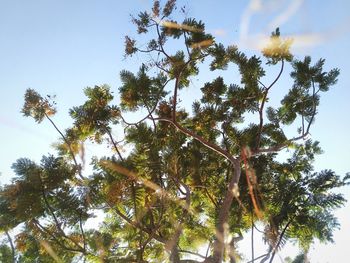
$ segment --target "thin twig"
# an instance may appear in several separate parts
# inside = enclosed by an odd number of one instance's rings
[[[265,89],[262,100],[259,110],[259,118],[260,120],[258,133],[257,138],[256,148],[257,150],[260,146],[261,140],[261,135],[263,127],[263,121],[264,123],[263,116],[263,112],[267,97],[269,91],[274,85],[278,80],[282,74],[284,67],[284,61],[282,58],[282,62],[280,71],[278,75],[272,83],[267,87],[260,82],[265,88]]]
[[[68,146],[69,152],[72,157],[72,158],[77,170],[78,170],[79,177],[83,180],[85,179],[81,172],[81,168],[76,159],[73,151],[71,147],[71,145],[65,136],[60,130],[49,116],[45,113],[46,118],[47,118],[56,130],[61,136],[64,141],[67,145]]]
[[[224,157],[229,161],[232,163],[237,163],[237,157],[232,156],[229,152],[223,149],[217,145],[208,141],[202,137],[188,129],[184,127],[177,122],[167,118],[154,118],[155,120],[168,122],[170,123],[183,133],[193,138],[201,143],[208,148],[216,152]]]
[[[189,57],[189,60],[191,56],[187,42],[188,40],[186,35],[186,31],[184,31],[183,34],[184,36],[186,49]]]
[[[13,263],[17,262],[16,261],[16,258],[15,249],[12,239],[8,231],[6,229],[5,231],[5,235],[6,235],[11,248],[12,259]]]
[[[159,100],[161,96],[160,96],[162,92],[165,87],[172,79],[168,79],[163,85],[158,95],[158,98],[156,102],[150,111],[148,111],[148,114],[144,117],[138,121],[133,123],[127,122],[123,116],[121,116],[122,120],[126,125],[131,126],[136,126],[146,120],[150,118],[152,119],[152,115],[156,109],[158,105]]]
[[[194,255],[202,258],[205,259],[208,257],[206,256],[204,256],[198,253],[186,250],[180,249],[179,250],[180,253],[185,253]]]
[[[33,222],[38,228],[42,233],[46,233],[47,234],[53,239],[55,243],[64,249],[69,251],[76,252],[85,253],[81,247],[78,249],[68,247],[63,244],[58,240],[56,236],[52,234],[52,233],[43,226],[40,224],[38,220],[34,219]]]
[[[268,255],[269,254],[264,254],[260,256],[254,259],[256,260],[252,261],[248,261],[247,263],[253,263],[255,261]]]
[[[306,131],[302,134],[293,138],[287,140],[282,144],[276,145],[272,147],[260,149],[256,149],[252,154],[252,156],[259,155],[257,154],[264,153],[271,153],[279,151],[285,148],[291,143],[298,140],[303,139],[309,135],[311,126],[317,111],[316,102],[316,96],[319,91],[318,89],[316,92],[314,81],[312,81],[313,93],[313,112],[306,128]]]
[[[79,225],[80,229],[83,239],[83,245],[84,251],[86,251],[87,241],[86,243],[86,238],[82,223],[82,215],[80,212],[79,219]]]
[[[49,212],[52,216],[54,220],[56,226],[59,231],[63,237],[74,243],[77,247],[81,248],[81,246],[76,242],[67,236],[63,229],[62,230],[61,225],[58,220],[51,205],[50,205],[45,192],[45,188],[41,177],[39,173],[38,176],[41,186],[42,195],[45,203],[49,211]]]
[[[109,138],[111,141],[115,150],[117,153],[121,161],[125,161],[124,160],[117,146],[116,142],[115,142],[111,133],[108,128],[107,126],[105,129],[109,137]]]
[[[273,260],[276,252],[279,247],[280,244],[287,229],[291,223],[293,219],[294,218],[290,219],[282,231],[279,237],[279,239],[277,243],[274,247],[272,251],[271,259],[270,259],[269,263],[272,263]]]

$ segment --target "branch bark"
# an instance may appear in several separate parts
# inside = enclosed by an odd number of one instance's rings
[[[218,223],[216,231],[216,238],[213,245],[214,247],[214,251],[212,259],[212,263],[218,263],[222,262],[224,254],[225,244],[225,228],[228,222],[229,213],[234,197],[237,196],[238,184],[240,178],[241,172],[241,166],[239,160],[235,159],[233,166],[234,172],[233,176],[230,181],[225,197],[219,211],[218,219]]]
[[[179,124],[176,120],[173,120],[165,118],[155,118],[155,120],[161,121],[165,121],[170,123],[174,126],[181,132],[197,140],[203,144],[203,145],[226,158],[227,160],[231,162],[234,171],[233,176],[229,183],[223,202],[219,210],[218,221],[216,232],[216,239],[213,245],[214,247],[214,251],[213,256],[209,262],[222,263],[225,246],[225,227],[228,223],[229,213],[232,203],[233,199],[237,193],[238,188],[238,184],[240,177],[241,173],[241,169],[240,160],[234,157],[227,151],[223,149],[217,145],[206,140],[200,136]]]
[[[186,198],[186,203],[183,211],[184,211],[183,217],[181,218],[179,223],[175,230],[175,232],[172,238],[167,242],[166,246],[169,246],[170,253],[170,261],[175,263],[179,262],[179,255],[178,242],[183,229],[183,225],[182,227],[183,222],[186,218],[187,217],[190,206],[190,188],[185,184],[181,182],[176,178],[177,181],[179,185],[185,188],[186,194],[185,192]]]

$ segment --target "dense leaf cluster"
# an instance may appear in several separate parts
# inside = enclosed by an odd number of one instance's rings
[[[331,212],[345,203],[344,197],[333,190],[348,184],[349,175],[342,178],[330,170],[315,172],[312,163],[316,155],[321,153],[319,143],[308,138],[320,103],[320,95],[336,83],[339,70],[333,69],[327,72],[323,69],[325,61],[321,59],[314,64],[308,56],[301,60],[295,59],[290,52],[291,40],[282,38],[278,29],[272,34],[271,41],[262,53],[262,57],[246,55],[235,46],[226,47],[205,31],[204,23],[193,18],[178,22],[175,0],[168,0],[162,8],[160,1],[155,1],[151,12],[142,12],[132,20],[138,34],[149,37],[148,43],[140,48],[137,41],[129,36],[125,38],[125,55],[147,54],[137,74],[126,70],[120,72],[119,105],[108,85],[85,88],[86,102],[70,109],[73,126],[62,132],[52,119],[55,109],[50,97],[45,98],[32,89],[27,90],[22,111],[25,116],[32,116],[38,123],[48,119],[60,136],[57,156],[44,156],[40,165],[24,157],[12,165],[17,176],[10,183],[0,188],[0,231],[5,232],[8,243],[0,245],[0,261],[5,262],[79,262],[199,262],[234,262],[238,259],[237,244],[244,233],[260,228],[267,246],[267,254],[260,258],[261,262],[272,261],[276,252],[289,240],[297,241],[305,253],[315,238],[325,242],[332,241],[332,232],[339,225]],[[234,83],[227,83],[221,75],[206,83],[198,90],[200,98],[192,102],[192,107],[179,107],[180,89],[192,88],[191,79],[200,74],[206,65],[211,71],[238,70],[241,79]],[[267,105],[269,97],[287,67],[290,71],[290,76],[293,83],[279,105]],[[96,156],[91,160],[92,172],[88,175],[78,157],[84,161],[84,143],[89,141],[106,147],[105,156]],[[268,73],[268,67],[281,67],[273,83],[266,84],[263,77]],[[295,137],[288,137],[284,129],[291,124],[299,128]],[[128,121],[129,114],[138,111],[144,114],[136,123]],[[100,224],[91,225],[94,216],[99,216]],[[13,228],[17,233],[14,237],[8,234]],[[205,246],[207,254],[199,254]],[[282,150],[286,158],[279,155]]]

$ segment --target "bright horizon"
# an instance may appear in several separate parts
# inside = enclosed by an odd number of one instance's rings
[[[137,58],[124,60],[124,36],[133,33],[133,26],[129,14],[135,14],[151,7],[151,1],[137,0],[120,2],[111,0],[102,1],[92,0],[69,1],[35,0],[31,1],[17,0],[2,0],[0,4],[0,89],[2,93],[0,100],[0,130],[2,150],[0,152],[0,184],[7,184],[14,175],[10,167],[19,157],[27,157],[37,162],[48,152],[53,152],[52,144],[57,141],[58,135],[47,122],[38,125],[31,119],[23,117],[20,111],[24,101],[23,97],[26,88],[33,88],[44,95],[49,94],[57,94],[58,112],[54,119],[61,129],[69,127],[71,123],[68,113],[69,108],[80,104],[84,101],[83,88],[96,85],[108,84],[118,98],[117,90],[120,85],[119,73],[123,68],[135,72],[142,61]],[[300,58],[309,54],[314,61],[322,57],[326,59],[326,70],[335,67],[340,69],[339,81],[325,96],[321,97],[321,106],[311,133],[314,140],[320,141],[324,153],[316,157],[315,170],[331,169],[341,176],[350,171],[350,158],[348,137],[350,105],[350,90],[347,86],[350,81],[350,63],[348,57],[350,38],[349,31],[346,27],[350,20],[348,13],[350,2],[346,1],[304,1],[300,0],[290,1],[233,1],[228,0],[217,2],[207,0],[197,1],[179,1],[179,6],[185,5],[188,11],[188,16],[202,19],[210,33],[225,44],[237,44],[243,51],[259,54],[258,44],[262,36],[268,37],[276,26],[280,27],[282,36],[289,36],[295,39],[294,53]],[[344,262],[348,259],[347,247],[350,242],[350,206],[349,201],[346,206],[336,211],[342,228],[334,232],[335,244],[316,245],[311,248],[309,255],[312,262],[327,263]],[[289,87],[283,81],[279,86],[282,95]],[[292,253],[290,247],[282,250],[283,258]],[[350,202],[350,188],[341,190]],[[229,79],[235,78],[226,72],[223,76]],[[246,258],[250,257],[248,248]]]

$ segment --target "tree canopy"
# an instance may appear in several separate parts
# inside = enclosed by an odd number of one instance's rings
[[[250,262],[272,262],[276,252],[289,240],[296,241],[305,255],[315,239],[325,242],[332,241],[332,233],[339,225],[332,212],[347,201],[333,190],[348,184],[349,174],[342,178],[331,170],[315,171],[312,164],[316,155],[322,153],[319,143],[310,138],[310,132],[316,116],[321,96],[337,82],[339,69],[324,70],[325,59],[313,60],[308,56],[300,60],[292,56],[290,49],[293,40],[281,38],[279,29],[273,32],[269,42],[260,55],[247,55],[234,45],[224,46],[205,30],[205,23],[194,18],[183,17],[174,0],[168,0],[162,7],[159,1],[154,1],[152,10],[140,13],[131,19],[137,30],[136,38],[125,36],[125,56],[129,57],[137,54],[144,59],[137,72],[120,71],[119,104],[108,84],[85,88],[86,103],[71,108],[72,127],[62,131],[54,121],[55,105],[52,96],[44,97],[33,89],[27,89],[22,113],[38,122],[49,121],[60,137],[55,154],[45,155],[39,164],[27,158],[18,159],[12,167],[16,174],[11,183],[0,187],[0,231],[5,235],[0,250],[0,262],[123,262],[237,262],[241,258],[237,247],[244,233],[258,231],[262,232],[267,249],[266,255],[255,255],[253,246]],[[106,147],[105,156],[94,156],[89,162],[93,171],[88,174],[85,164],[84,142],[91,142]],[[279,105],[269,105],[269,99],[287,70],[291,83]],[[192,79],[210,71],[219,75],[199,88],[192,86]],[[241,78],[230,84],[221,76],[223,71],[238,71]],[[181,97],[185,89],[196,89],[199,96],[193,100]],[[269,83],[265,83],[265,76],[270,69],[278,67],[278,75]],[[92,227],[88,222],[99,214],[101,223]],[[132,122],[127,119],[132,114],[139,116],[139,120]],[[295,129],[295,135],[290,137],[286,130]]]

